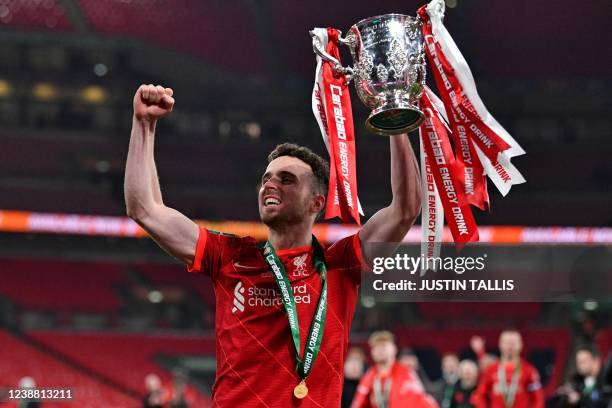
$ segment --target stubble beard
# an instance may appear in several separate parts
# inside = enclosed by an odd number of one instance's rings
[[[307,210],[308,202],[303,202],[301,208],[286,208],[279,213],[271,214],[266,214],[264,211],[260,212],[260,218],[263,224],[272,229],[281,229],[286,226],[301,224],[308,215]]]

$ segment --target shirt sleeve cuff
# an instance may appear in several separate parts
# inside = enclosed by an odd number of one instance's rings
[[[208,232],[205,228],[200,226],[199,229],[199,235],[195,250],[195,253],[193,261],[187,268],[187,272],[192,272],[194,273],[201,272],[202,266],[202,261],[206,244]]]
[[[356,257],[359,264],[364,272],[369,272],[371,271],[371,267],[366,261],[363,256],[362,247],[361,242],[359,237],[359,233],[356,233],[353,237],[353,245]]]

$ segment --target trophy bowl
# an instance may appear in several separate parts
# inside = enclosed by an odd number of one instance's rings
[[[362,20],[351,27],[345,37],[339,41],[349,47],[354,63],[353,67],[343,68],[339,61],[324,51],[317,41],[313,42],[314,51],[322,58],[332,63],[335,71],[346,74],[349,81],[354,80],[359,99],[372,111],[366,121],[366,127],[370,132],[380,135],[391,135],[409,132],[419,127],[424,119],[424,114],[419,108],[419,101],[425,86],[425,55],[423,38],[421,32],[421,21],[415,17],[399,14],[386,14]]]

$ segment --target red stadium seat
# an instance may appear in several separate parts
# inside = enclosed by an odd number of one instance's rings
[[[166,47],[196,55],[216,64],[241,71],[247,70],[258,72],[264,68],[261,48],[246,3],[192,0],[149,0],[127,1],[99,0],[79,0],[78,3],[96,31],[105,35],[135,37]],[[225,17],[231,15],[230,21]]]
[[[144,378],[149,372],[157,373],[164,383],[171,382],[171,375],[154,361],[157,355],[205,355],[214,356],[215,351],[214,338],[198,336],[175,336],[167,335],[96,333],[38,331],[28,333],[30,336],[57,351],[68,356],[81,364],[102,375],[113,379],[138,392],[142,392]],[[207,401],[203,395],[199,395],[202,401]]]
[[[0,294],[22,307],[40,310],[64,311],[111,312],[118,311],[121,306],[121,302],[115,291],[114,287],[125,279],[121,265],[103,262],[74,262],[48,259],[40,260],[6,259],[0,261],[2,269],[2,279],[0,283]]]
[[[188,290],[192,290],[198,294],[201,300],[210,306],[215,306],[214,291],[211,280],[206,276],[188,273],[184,267],[174,265],[160,264],[138,264],[134,267],[151,282],[157,285],[164,286],[177,286]]]
[[[66,15],[66,12],[60,0],[31,1],[15,0],[7,0],[2,3],[3,12],[0,15],[0,24],[9,26],[32,29],[50,29],[62,31],[71,31],[72,27]]]
[[[44,406],[59,408],[85,407],[90,408],[107,406],[128,408],[138,406],[138,400],[98,381],[93,377],[87,375],[56,358],[26,343],[6,332],[0,330],[0,387],[16,387],[22,377],[29,376],[35,379],[38,388],[71,388],[74,398],[66,403],[56,402]],[[16,404],[2,404],[2,407],[16,408]]]

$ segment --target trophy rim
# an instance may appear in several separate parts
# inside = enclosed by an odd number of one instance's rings
[[[425,115],[422,109],[416,105],[409,103],[402,103],[392,102],[376,108],[372,111],[366,120],[365,123],[366,128],[373,134],[381,136],[391,136],[404,133],[408,133],[420,127],[425,119]],[[416,121],[407,124],[403,126],[392,129],[383,129],[373,125],[372,120],[375,116],[385,111],[394,109],[409,110],[417,113],[418,117]]]
[[[382,14],[366,18],[363,19],[352,25],[352,27],[354,27],[358,28],[373,20],[378,19],[390,17],[406,17],[411,20],[421,21],[416,17],[411,15],[398,13],[388,13],[386,14]]]

